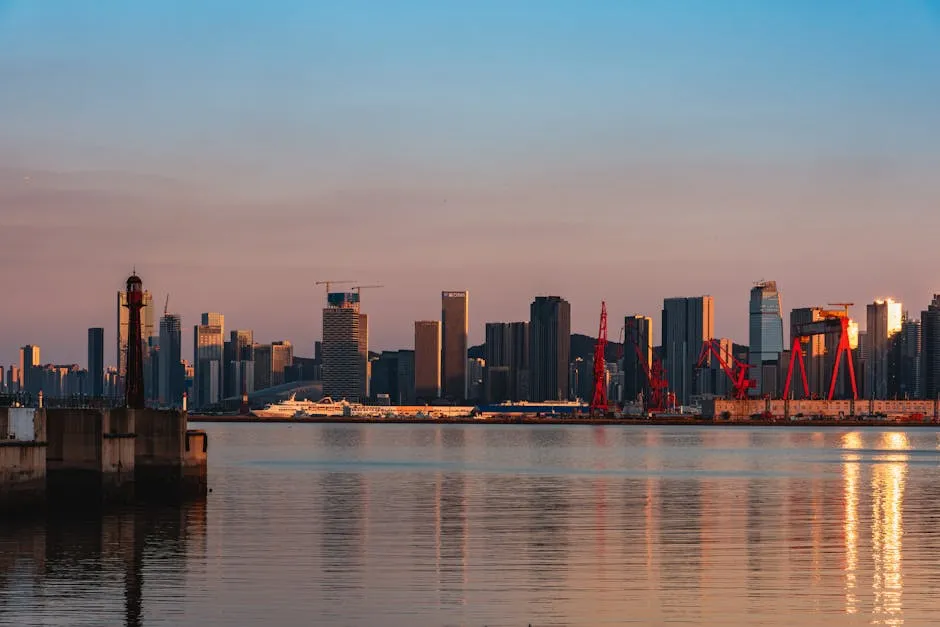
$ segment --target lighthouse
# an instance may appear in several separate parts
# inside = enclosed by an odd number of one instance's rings
[[[142,281],[135,273],[128,278],[126,284],[126,306],[128,310],[128,329],[127,352],[125,380],[125,393],[126,407],[134,409],[144,409],[143,359],[142,348],[141,311],[143,307],[143,294]]]

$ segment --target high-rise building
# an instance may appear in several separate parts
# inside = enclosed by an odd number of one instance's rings
[[[652,319],[646,316],[635,315],[625,317],[624,324],[623,368],[623,401],[628,402],[636,402],[642,399],[649,400],[651,391],[646,369],[652,365],[653,353],[653,338]]]
[[[9,393],[17,393],[21,391],[21,368],[15,365],[11,365],[8,370],[7,383],[7,388]]]
[[[467,398],[478,402],[482,397],[485,360],[481,358],[468,358],[467,362],[467,375],[468,379],[467,386]]]
[[[88,385],[87,394],[92,397],[99,398],[104,395],[104,329],[99,327],[88,328],[87,335]]]
[[[254,362],[254,390],[263,390],[272,386],[272,346],[269,344],[255,344],[253,348]]]
[[[354,292],[329,293],[327,307],[323,309],[322,343],[323,365],[323,393],[337,400],[343,398],[350,400],[366,399],[368,392],[368,384],[367,380],[368,362],[367,316],[360,313],[359,294]]]
[[[468,322],[468,291],[443,291],[442,296],[442,369],[441,373],[443,397],[461,401],[467,398],[467,378]]]
[[[194,327],[194,397],[192,401],[194,407],[201,409],[221,402],[224,382],[223,365],[224,337],[224,316],[219,313],[203,313],[201,317],[201,324]]]
[[[543,401],[566,400],[569,395],[569,358],[570,354],[571,322],[570,303],[559,296],[541,296],[534,299],[530,306],[529,341],[529,400],[538,402]]]
[[[285,370],[293,364],[293,347],[289,341],[276,341],[271,343],[271,385],[282,385],[285,381]]]
[[[415,382],[414,395],[417,400],[426,402],[434,400],[441,396],[441,385],[442,337],[441,322],[435,321],[415,321],[414,357],[414,374]]]
[[[894,351],[897,356],[891,361],[897,365],[897,375],[896,379],[897,389],[892,395],[904,399],[915,399],[920,398],[922,394],[920,377],[921,361],[921,322],[917,320],[912,320],[905,314],[901,329],[896,338]]]
[[[406,405],[414,402],[414,351],[408,350],[400,350],[398,351],[383,351],[372,367],[371,377],[370,394],[374,397],[381,394],[387,394],[392,405]]]
[[[529,322],[495,322],[485,324],[484,367],[484,395],[488,402],[515,401],[526,400],[528,396]]]
[[[128,312],[126,291],[117,291],[117,344],[116,359],[118,366],[119,378],[123,377],[127,367]],[[141,350],[145,360],[143,365],[146,370],[149,366],[148,362],[150,338],[154,336],[154,308],[152,294],[147,290],[143,291],[143,306],[140,313],[141,317],[141,339],[142,345]],[[124,382],[121,378],[121,387]]]
[[[165,314],[160,321],[159,340],[161,351],[159,366],[158,389],[158,401],[160,405],[175,408],[181,407],[183,395],[185,391],[185,377],[182,356],[181,317],[177,314]]]
[[[878,300],[867,306],[867,319],[866,336],[868,344],[867,380],[866,387],[869,398],[888,399],[892,390],[896,391],[896,384],[894,380],[898,374],[896,369],[891,362],[891,358],[894,354],[892,348],[896,335],[901,331],[903,314],[902,304],[891,299]]]
[[[35,396],[41,388],[41,378],[35,369],[40,366],[40,347],[33,345],[26,345],[21,348],[19,352],[20,388],[30,394]]]
[[[763,372],[765,364],[778,363],[784,348],[783,323],[780,296],[775,281],[763,281],[754,285],[750,293],[749,318],[749,362],[751,366],[749,373],[750,378],[756,381],[756,387],[751,389],[750,394],[758,396],[773,393],[776,387],[775,381],[769,381],[767,386],[763,385]]]
[[[253,349],[254,345],[253,330],[231,330],[230,335],[230,340],[225,342],[224,349],[225,374],[224,387],[224,398],[239,397],[245,391],[252,392],[254,388],[254,378],[255,374]]]
[[[940,398],[940,294],[935,294],[932,301],[926,310],[922,311],[921,316],[922,350],[922,394],[925,399],[932,400]]]
[[[684,405],[689,404],[695,392],[694,370],[705,340],[714,338],[714,299],[710,296],[684,298],[665,298],[662,316],[662,337],[664,356],[664,367],[666,371],[670,391],[674,392],[679,403]]]

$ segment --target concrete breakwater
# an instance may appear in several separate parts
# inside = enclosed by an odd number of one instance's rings
[[[142,409],[109,409],[65,408],[59,409],[0,408],[0,515],[36,510],[45,505],[93,506],[113,502],[126,502],[136,499],[162,499],[204,495],[207,490],[207,437],[204,431],[188,429],[188,417],[185,412]]]

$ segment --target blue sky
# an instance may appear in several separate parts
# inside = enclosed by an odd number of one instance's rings
[[[413,320],[437,316],[441,289],[470,289],[472,341],[480,341],[485,320],[525,319],[532,294],[558,293],[572,300],[575,329],[592,332],[602,297],[615,314],[658,314],[663,296],[709,293],[716,297],[717,333],[746,341],[747,290],[754,279],[777,279],[787,308],[850,299],[860,304],[892,295],[917,312],[940,286],[930,271],[939,262],[933,235],[940,226],[940,0],[897,2],[691,2],[92,2],[0,2],[0,263],[22,269],[0,279],[1,292],[20,304],[0,324],[0,364],[13,360],[18,344],[37,342],[51,361],[84,361],[84,327],[113,324],[113,294],[133,263],[158,296],[170,291],[187,327],[201,311],[222,310],[230,327],[253,327],[261,340],[292,339],[302,355],[320,334],[314,280],[342,275],[389,286],[370,294],[373,348],[410,346]],[[73,314],[45,313],[50,298]]]

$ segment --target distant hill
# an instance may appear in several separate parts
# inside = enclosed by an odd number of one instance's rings
[[[570,359],[573,361],[579,357],[586,361],[592,361],[596,342],[596,338],[581,334],[572,334],[570,345]],[[606,361],[611,362],[616,361],[618,357],[618,353],[621,345],[616,342],[608,341],[606,348],[605,355]],[[470,358],[484,358],[484,348],[483,344],[469,347],[468,354]]]

